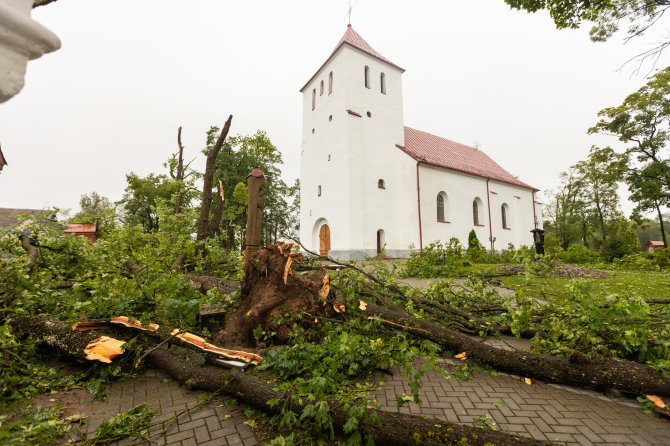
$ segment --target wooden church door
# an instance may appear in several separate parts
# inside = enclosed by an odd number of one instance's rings
[[[320,255],[328,255],[330,248],[330,231],[328,225],[323,225],[320,230],[320,236],[319,234],[320,242]]]

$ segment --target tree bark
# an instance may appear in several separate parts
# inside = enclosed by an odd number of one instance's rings
[[[29,265],[28,263],[29,270],[32,270],[36,264],[39,252],[37,247],[31,243],[29,235],[23,234],[19,237],[22,247],[27,252],[29,260]]]
[[[379,319],[383,323],[399,328],[403,328],[413,334],[435,342],[451,351],[466,352],[468,357],[477,359],[501,371],[551,382],[593,388],[600,390],[615,390],[630,394],[649,394],[670,396],[670,378],[664,378],[648,366],[628,361],[604,358],[589,359],[582,354],[576,354],[569,358],[564,358],[534,354],[529,352],[515,352],[492,347],[465,335],[417,318],[405,313],[399,313],[361,300],[359,309]]]
[[[119,347],[122,342],[109,337],[101,336],[101,333],[89,332],[83,333],[72,330],[71,326],[58,320],[41,316],[18,316],[11,321],[10,324],[16,333],[25,334],[31,334],[37,337],[51,347],[56,349],[70,357],[80,362],[96,359],[101,360],[100,358],[91,357],[90,352],[93,345],[102,338],[113,339]],[[117,354],[122,354],[122,350],[118,349]],[[102,362],[110,362],[108,361],[102,360]]]
[[[204,240],[211,235],[211,230],[210,213],[213,195],[212,191],[215,169],[215,162],[229,131],[232,119],[231,114],[225,123],[215,144],[209,150],[207,155],[205,172],[203,179],[202,199],[200,213],[198,221],[197,238],[198,242]]]
[[[657,204],[656,208],[658,213],[659,218],[660,228],[665,249],[666,248],[668,247],[664,226],[663,217],[660,208],[661,207]]]

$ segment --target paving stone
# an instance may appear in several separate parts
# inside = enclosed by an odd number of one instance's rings
[[[247,419],[237,411],[232,411],[226,407],[215,407],[222,404],[223,398],[193,409],[179,416],[177,424],[173,418],[188,408],[192,408],[199,403],[199,395],[208,395],[203,392],[191,392],[179,387],[178,383],[172,380],[164,381],[165,376],[161,371],[148,370],[130,381],[113,383],[108,388],[109,398],[104,402],[96,401],[91,403],[89,422],[85,429],[90,438],[99,424],[117,414],[126,411],[139,404],[147,402],[150,408],[160,409],[158,415],[154,418],[154,422],[163,423],[153,427],[151,431],[153,443],[169,446],[213,445],[222,446],[229,444],[251,446],[259,444],[251,428],[243,423]],[[168,423],[172,423],[164,436],[162,430],[168,427]],[[112,446],[120,446],[126,442],[115,442]],[[130,440],[128,444],[137,444],[136,440]]]
[[[438,399],[425,397],[419,413],[427,416],[442,418],[435,409],[443,410],[446,421],[474,424],[477,417],[488,413],[502,430],[538,439],[577,445],[607,444],[614,445],[634,444],[639,445],[670,445],[670,422],[643,414],[634,399],[606,396],[593,391],[535,381],[529,386],[518,378],[502,373],[495,377],[485,372],[477,373],[468,381],[460,381],[454,378],[447,380],[437,374],[426,374],[421,380],[427,396],[432,391]],[[387,385],[378,390],[377,394],[383,394],[387,401],[394,401],[396,396],[407,393],[404,386],[397,385],[401,377],[400,369],[394,369],[392,382],[397,384],[392,386]],[[506,405],[495,405],[502,400]]]

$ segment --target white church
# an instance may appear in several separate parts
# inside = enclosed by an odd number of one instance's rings
[[[402,75],[404,70],[375,51],[349,24],[346,32],[326,61],[300,90],[303,95],[303,124],[301,178],[300,239],[305,246],[341,260],[354,260],[375,256],[383,252],[390,257],[408,257],[411,252],[438,240],[445,242],[455,236],[467,247],[468,235],[473,228],[484,247],[499,250],[511,243],[516,246],[533,244],[531,231],[541,223],[541,206],[534,195],[537,190],[514,177],[481,151],[404,125],[403,114]]]

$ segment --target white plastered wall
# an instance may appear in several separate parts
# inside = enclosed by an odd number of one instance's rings
[[[474,229],[480,242],[487,248],[491,248],[490,233],[495,239],[494,250],[505,249],[510,242],[516,247],[524,245],[532,245],[532,236],[530,232],[534,227],[533,204],[533,195],[531,190],[493,180],[489,180],[490,220],[489,224],[489,204],[487,200],[487,179],[433,166],[420,164],[421,203],[423,247],[436,240],[446,242],[453,237],[457,237],[463,246],[467,246],[469,232]],[[448,223],[437,222],[437,194],[444,191],[448,197],[445,203],[445,219]],[[482,205],[479,210],[479,222],[481,226],[474,226],[472,201],[480,197]],[[501,209],[504,202],[509,206],[508,229],[503,229]],[[537,218],[541,222],[541,214]]]

